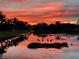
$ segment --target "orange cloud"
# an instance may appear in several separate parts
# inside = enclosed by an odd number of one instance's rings
[[[31,24],[35,24],[41,22],[45,22],[49,24],[50,23],[57,21],[61,21],[61,22],[65,20],[62,18],[58,19],[60,18],[57,18],[57,17],[62,15],[66,15],[79,14],[79,12],[77,11],[61,11],[64,7],[65,6],[52,5],[52,3],[48,4],[50,3],[47,4],[39,5],[39,8],[31,8],[23,10],[16,11],[12,11],[6,12],[5,13],[8,17],[12,17],[15,16],[19,18],[21,20],[27,22]],[[56,4],[55,2],[54,4]],[[60,2],[59,4],[61,4]],[[56,16],[56,19],[55,17]]]

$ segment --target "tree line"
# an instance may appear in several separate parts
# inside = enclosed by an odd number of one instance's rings
[[[60,23],[58,20],[54,25],[53,23],[49,24],[49,25],[43,22],[44,23],[39,23],[35,25],[31,25],[26,22],[21,21],[17,20],[19,19],[15,17],[15,18],[10,19],[6,19],[5,15],[2,14],[2,12],[0,12],[0,31],[3,30],[11,30],[15,29],[16,31],[16,29],[20,30],[24,29],[22,30],[31,30],[32,32],[37,34],[42,33],[79,33],[79,24],[75,24],[65,23]]]
[[[2,12],[0,12],[0,31],[7,30],[15,30],[13,29],[17,30],[20,29],[18,30],[25,29],[30,29],[31,25],[30,25],[26,22],[21,21],[17,18],[15,17],[11,19],[6,18],[5,14],[4,16]]]

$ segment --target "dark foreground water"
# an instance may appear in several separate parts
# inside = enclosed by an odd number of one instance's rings
[[[78,38],[77,40],[78,35],[74,36],[76,35],[71,36],[71,35],[55,34],[52,34],[48,35],[45,37],[41,36],[43,37],[39,36],[39,37],[36,35],[31,34],[31,35],[28,36],[28,40],[26,40],[22,42],[20,42],[18,46],[14,47],[16,46],[9,47],[7,50],[7,52],[1,55],[0,54],[0,59],[79,59],[79,43]],[[61,49],[50,48],[48,49],[43,48],[35,49],[30,49],[27,47],[29,43],[30,45],[31,42],[35,42],[48,43],[62,42],[66,42],[70,45],[69,46],[67,49],[66,47]],[[61,37],[61,40],[57,40],[56,37],[57,35]],[[51,42],[49,41],[52,40]]]

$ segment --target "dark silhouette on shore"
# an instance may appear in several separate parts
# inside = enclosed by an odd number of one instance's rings
[[[54,33],[55,34],[60,33],[73,34],[79,34],[79,24],[72,24],[68,23],[64,24],[66,23],[61,23],[57,21],[54,25],[53,23],[48,25],[45,23],[40,23],[36,25],[32,26],[33,32],[33,33],[38,35],[46,33],[48,34],[49,33]]]

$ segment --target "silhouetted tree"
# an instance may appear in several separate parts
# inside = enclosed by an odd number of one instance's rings
[[[1,23],[5,22],[5,17],[1,11],[0,12],[0,23],[3,24]]]

